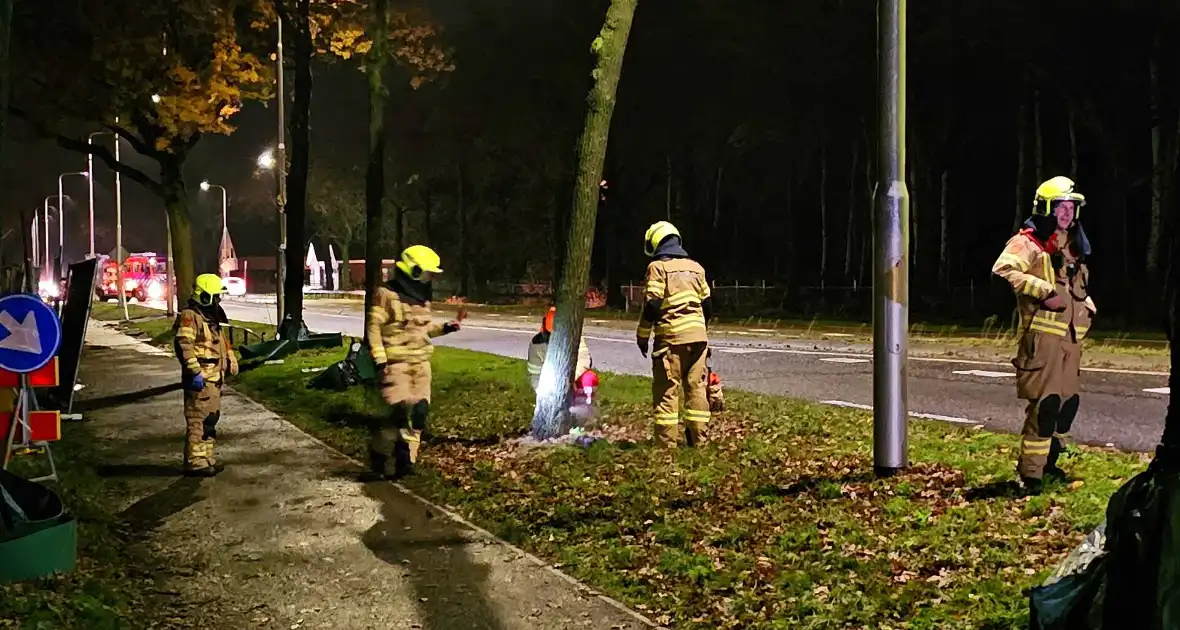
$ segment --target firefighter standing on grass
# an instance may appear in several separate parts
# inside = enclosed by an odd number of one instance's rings
[[[1064,480],[1066,476],[1057,463],[1078,410],[1081,346],[1097,308],[1088,293],[1088,269],[1086,259],[1090,252],[1089,242],[1077,218],[1086,199],[1075,191],[1074,181],[1060,175],[1042,183],[1036,191],[1032,216],[1008,242],[993,267],[993,273],[1008,281],[1016,294],[1020,318],[1021,334],[1015,360],[1017,396],[1027,402],[1018,470],[1027,492],[1035,495],[1043,491],[1043,477]]]
[[[415,245],[404,250],[387,285],[377,289],[370,308],[367,341],[380,376],[382,397],[390,407],[389,415],[376,421],[370,428],[370,472],[390,480],[410,475],[417,460],[421,437],[430,411],[432,338],[457,331],[464,315],[461,311],[457,320],[443,324],[432,323],[430,276],[441,272],[439,255],[427,246]]]
[[[649,339],[654,331],[654,343],[650,352],[653,363],[653,402],[656,439],[664,445],[674,446],[679,442],[680,397],[683,392],[686,436],[689,447],[705,443],[710,411],[707,392],[708,380],[707,356],[708,342],[706,323],[711,315],[710,291],[703,267],[690,258],[682,246],[679,231],[670,223],[661,221],[652,225],[645,234],[645,253],[652,259],[647,268],[642,312],[637,331],[637,343],[644,356],[649,354]]]
[[[174,348],[181,365],[184,390],[184,413],[186,424],[186,441],[184,453],[185,475],[209,478],[221,470],[214,453],[216,426],[220,418],[221,391],[226,375],[237,375],[238,362],[231,346],[229,336],[221,325],[229,321],[220,305],[221,296],[227,292],[220,277],[213,274],[203,274],[197,277],[192,294],[185,308],[180,312],[174,325]]]

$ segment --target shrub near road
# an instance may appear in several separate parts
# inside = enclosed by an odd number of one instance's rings
[[[434,407],[422,474],[408,485],[655,618],[676,628],[1025,628],[1028,619],[1024,589],[1038,583],[1101,518],[1109,495],[1145,464],[1141,456],[1084,449],[1065,465],[1081,481],[1032,499],[1016,498],[1010,484],[1017,438],[921,421],[910,422],[911,469],[891,480],[874,480],[871,471],[871,417],[865,413],[812,405],[777,397],[731,393],[728,412],[712,425],[713,444],[700,451],[665,452],[646,445],[648,380],[604,374],[601,390],[614,442],[579,448],[528,449],[514,445],[531,417],[532,397],[521,362],[442,347],[436,353]],[[306,390],[303,368],[323,366],[343,353],[305,353],[242,375],[236,386],[342,450],[364,457],[364,419],[384,411],[376,395],[357,388],[340,394]]]

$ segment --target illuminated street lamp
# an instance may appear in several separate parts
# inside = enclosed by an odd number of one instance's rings
[[[276,162],[273,150],[268,149],[260,155],[257,160],[257,163],[260,168],[268,171],[274,169]]]
[[[152,102],[158,104],[160,103],[161,99],[161,97],[157,94],[153,94],[151,97]]]
[[[200,189],[205,192],[207,192],[213,188],[217,188],[221,190],[222,196],[222,217],[223,231],[227,230],[227,191],[223,186],[212,184],[207,180],[203,180],[200,185]]]

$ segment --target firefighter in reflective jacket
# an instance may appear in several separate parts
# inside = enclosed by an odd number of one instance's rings
[[[1088,292],[1088,269],[1085,261],[1091,248],[1077,216],[1086,201],[1069,178],[1059,176],[1042,183],[1036,191],[1032,216],[1018,233],[1010,238],[992,269],[993,273],[1007,280],[1016,294],[1021,334],[1015,360],[1017,396],[1027,402],[1018,469],[1027,492],[1034,495],[1043,489],[1043,477],[1065,480],[1065,474],[1057,464],[1079,407],[1079,385],[1081,346],[1097,308]]]
[[[439,255],[428,247],[415,244],[403,251],[391,278],[386,285],[378,288],[369,311],[367,342],[380,376],[382,397],[390,407],[389,415],[374,422],[370,428],[370,467],[373,474],[393,480],[411,474],[418,455],[421,437],[429,414],[431,395],[431,371],[430,360],[434,349],[430,339],[460,330],[459,320],[437,325],[431,319],[431,275],[441,273]]]
[[[222,469],[214,454],[216,426],[220,418],[221,391],[226,373],[235,376],[238,372],[238,362],[230,343],[229,337],[221,328],[228,320],[220,304],[220,297],[227,292],[220,277],[213,274],[203,274],[197,277],[192,294],[185,308],[178,314],[174,327],[174,348],[181,365],[184,394],[184,413],[186,424],[186,440],[184,453],[185,475],[207,477],[214,475]]]
[[[651,349],[653,365],[653,402],[656,439],[664,445],[675,446],[679,440],[680,398],[683,393],[686,436],[689,447],[704,444],[710,413],[707,391],[708,383],[707,353],[708,343],[706,323],[711,315],[710,291],[703,267],[690,258],[682,246],[679,231],[670,223],[661,221],[652,225],[645,234],[645,253],[651,258],[646,274],[642,314],[637,331],[637,343],[644,356],[648,356],[649,340],[654,330],[654,344]]]
[[[542,369],[545,361],[549,343],[553,330],[556,307],[550,307],[543,320],[542,329],[532,339],[529,346],[527,367],[530,383],[533,390],[537,389]],[[592,367],[592,359],[588,348],[583,337],[580,341],[574,376],[575,383],[588,370]]]

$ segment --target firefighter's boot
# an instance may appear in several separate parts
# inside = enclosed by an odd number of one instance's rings
[[[676,448],[679,443],[679,423],[669,423],[657,421],[655,428],[655,436],[657,445],[670,448]]]
[[[701,421],[690,420],[686,422],[685,434],[686,438],[686,445],[691,448],[698,448],[707,444],[707,422]]]

